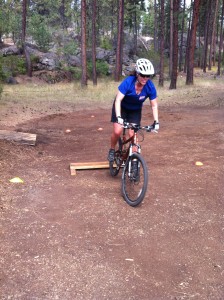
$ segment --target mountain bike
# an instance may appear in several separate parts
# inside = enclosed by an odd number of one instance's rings
[[[110,171],[111,176],[115,177],[123,166],[122,181],[122,194],[126,202],[131,206],[136,206],[140,204],[143,200],[145,196],[147,190],[148,182],[148,170],[147,165],[144,159],[141,154],[141,147],[139,143],[143,141],[144,137],[143,130],[146,130],[148,132],[156,132],[153,128],[153,126],[142,126],[135,124],[124,122],[123,127],[123,135],[119,138],[117,146],[115,150],[115,156],[114,161],[109,163]],[[134,132],[133,136],[127,138],[126,132],[127,128],[133,130]]]

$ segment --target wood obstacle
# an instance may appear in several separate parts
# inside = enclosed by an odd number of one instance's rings
[[[76,175],[76,170],[93,169],[104,169],[109,168],[109,162],[107,161],[103,161],[105,162],[92,162],[76,163],[71,163],[70,166],[71,175]]]
[[[18,142],[24,144],[32,145],[34,146],[36,142],[36,134],[27,133],[21,132],[12,131],[4,130],[0,130],[0,140],[5,140]]]

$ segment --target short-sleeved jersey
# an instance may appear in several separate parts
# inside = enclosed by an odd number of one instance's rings
[[[137,94],[135,89],[136,77],[137,76],[128,76],[128,77],[124,79],[118,88],[121,93],[125,95],[125,96],[121,103],[121,106],[129,110],[136,110],[141,109],[142,106],[144,101],[148,98],[153,101],[157,96],[156,88],[151,80],[148,80],[144,87],[143,88],[140,94]]]

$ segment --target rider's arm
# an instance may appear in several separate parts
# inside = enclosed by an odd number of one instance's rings
[[[121,116],[121,102],[123,99],[125,95],[123,94],[119,91],[118,92],[116,96],[115,103],[115,109],[116,117]]]
[[[154,121],[159,122],[158,111],[158,101],[156,97],[155,99],[154,99],[150,101],[152,109]]]

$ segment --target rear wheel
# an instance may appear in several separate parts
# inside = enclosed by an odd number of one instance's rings
[[[133,153],[131,157],[129,157],[125,165],[122,176],[122,193],[125,200],[130,206],[136,206],[140,204],[144,198],[147,189],[148,183],[148,172],[147,165],[143,157],[137,153]]]
[[[118,174],[122,163],[122,159],[121,155],[122,151],[122,141],[120,137],[118,143],[118,144],[116,148],[115,149],[115,155],[114,160],[113,162],[109,162],[110,173],[113,177],[117,175]]]

